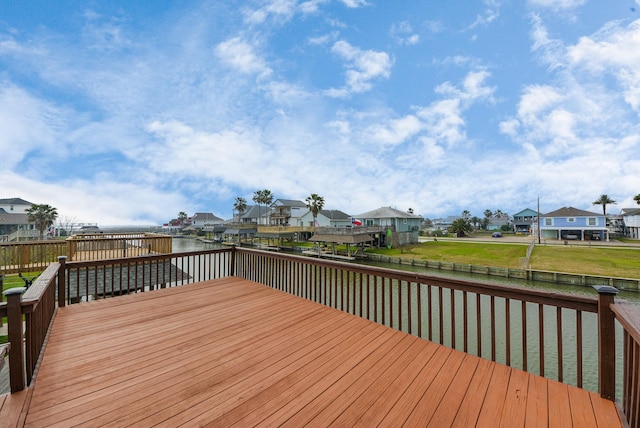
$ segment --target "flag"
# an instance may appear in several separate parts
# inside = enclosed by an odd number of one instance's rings
[[[362,224],[363,223],[359,220],[354,218],[352,218],[352,224],[356,226],[361,226]]]

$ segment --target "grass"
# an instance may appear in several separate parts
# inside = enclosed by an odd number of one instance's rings
[[[542,246],[538,245],[534,248],[530,261],[530,269],[627,278],[640,278],[640,249],[628,248],[616,248],[565,246]],[[430,241],[398,249],[368,249],[367,252],[399,257],[427,260],[511,268],[524,268],[520,264],[526,256],[527,245],[518,244],[502,244],[446,241]]]

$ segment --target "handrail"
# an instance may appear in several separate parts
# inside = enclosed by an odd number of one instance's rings
[[[6,313],[8,324],[10,383],[11,393],[25,389],[25,376],[26,378],[26,385],[30,384],[35,374],[43,350],[47,335],[56,311],[55,299],[57,275],[60,265],[59,263],[51,263],[35,281],[28,290],[23,287],[12,288],[3,293],[7,298],[7,302],[1,306],[0,315]],[[23,330],[23,315],[25,320]]]
[[[621,401],[622,412],[626,415],[629,426],[636,427],[640,427],[640,311],[633,305],[627,302],[622,302],[618,301],[610,305],[611,310],[623,329],[623,381]]]

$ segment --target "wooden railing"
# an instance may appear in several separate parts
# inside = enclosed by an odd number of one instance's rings
[[[18,305],[27,316],[26,378],[32,376],[52,314],[51,289],[57,277],[59,306],[77,302],[188,284],[233,275],[278,289],[465,352],[580,387],[598,391],[604,397],[619,400],[631,426],[640,426],[640,312],[637,307],[622,301],[614,301],[615,289],[606,285],[591,297],[449,278],[307,257],[233,247],[205,251],[157,255],[115,260],[66,262],[63,257],[44,272]],[[10,335],[12,356],[23,333],[14,326],[20,318],[14,314],[9,319]],[[14,296],[10,293],[8,303],[0,303],[0,316],[8,314]],[[624,351],[616,356],[616,331],[621,332]]]
[[[93,260],[130,257],[153,253],[172,253],[172,237],[167,235],[148,233],[128,233],[110,234],[100,233],[96,234],[73,235],[64,241],[57,240],[45,241],[32,241],[0,244],[0,272],[9,273],[15,273],[29,271],[42,271],[51,263],[56,262],[59,256],[66,256],[71,260]]]
[[[37,365],[45,343],[48,332],[56,311],[56,287],[60,263],[51,263],[27,290],[23,287],[9,289],[3,293],[7,300],[6,302],[0,302],[0,317],[6,316],[8,327],[8,341],[10,345],[9,358],[10,392],[16,392],[24,389],[26,385],[30,384],[37,370]]]
[[[25,242],[5,242],[0,244],[0,270],[5,273],[13,273],[29,271],[42,271],[50,264],[56,261],[58,256],[65,255],[68,251],[66,242],[62,241],[27,241]]]
[[[68,246],[67,254],[70,260],[95,260],[113,258],[121,258],[154,253],[171,253],[172,249],[172,238],[166,235],[147,233],[133,233],[111,234],[98,233],[100,234],[88,234],[76,235],[69,237],[66,241]]]

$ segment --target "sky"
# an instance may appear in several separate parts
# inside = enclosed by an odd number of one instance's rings
[[[355,215],[387,205],[432,219],[469,212],[481,218],[486,209],[514,214],[527,208],[550,212],[565,206],[601,213],[602,207],[591,204],[604,193],[617,202],[607,206],[607,214],[637,206],[632,197],[640,193],[640,0],[583,0],[387,1],[377,0],[135,1],[0,1],[0,198],[18,198],[55,207],[61,218],[104,225],[163,224],[183,213],[209,212],[226,219],[232,217],[235,198],[244,197],[250,205],[255,191],[269,189],[276,199],[304,200],[313,193],[324,197],[325,207]]]

